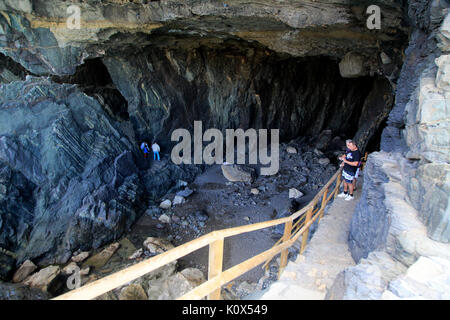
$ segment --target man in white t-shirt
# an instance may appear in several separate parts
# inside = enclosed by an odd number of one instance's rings
[[[159,153],[160,149],[160,147],[156,142],[154,143],[153,143],[151,147],[154,155],[154,159],[155,161],[157,156],[158,160],[159,161],[160,161],[160,157]]]

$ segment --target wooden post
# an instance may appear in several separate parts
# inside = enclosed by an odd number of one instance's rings
[[[336,198],[337,194],[338,194],[341,182],[341,174],[339,174],[337,178],[336,187],[335,193],[334,194],[334,198]]]
[[[284,268],[286,267],[288,258],[289,249],[287,248],[281,252],[280,260],[280,264],[278,274],[278,279],[279,279]],[[291,235],[292,227],[292,220],[287,222],[286,221],[285,226],[284,233],[282,242],[285,242],[289,240]]]
[[[327,188],[324,193],[323,196],[320,210],[319,223],[322,218],[324,213],[324,210],[326,205],[326,201],[328,193],[328,188]]]
[[[305,231],[302,236],[302,240],[300,253],[301,255],[304,251],[306,247],[309,231],[309,226]],[[312,206],[307,212],[306,214],[305,225],[311,220],[313,210],[314,206]]]
[[[209,245],[209,255],[208,276],[208,280],[210,280],[216,276],[222,273],[223,263],[223,256],[224,238],[219,239],[213,242]],[[221,296],[221,289],[220,287],[214,291],[208,296],[208,300],[220,300]]]

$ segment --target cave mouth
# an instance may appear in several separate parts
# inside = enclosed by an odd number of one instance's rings
[[[129,120],[128,107],[128,103],[127,101],[116,87],[106,67],[100,58],[86,59],[84,63],[77,67],[76,71],[73,75],[65,76],[53,76],[52,80],[58,83],[64,83],[77,84],[83,92],[97,100],[108,113],[111,116],[119,120]]]
[[[277,53],[266,48],[238,41],[228,41],[220,44],[202,45],[195,47],[148,47],[142,50],[132,59],[124,58],[122,54],[105,62],[109,70],[114,70],[114,75],[120,78],[121,87],[128,87],[123,94],[134,92],[128,96],[130,118],[137,141],[155,140],[168,151],[176,144],[170,138],[173,131],[179,128],[186,129],[193,133],[194,121],[202,121],[204,131],[211,128],[219,129],[224,135],[226,129],[280,129],[280,142],[286,142],[301,136],[318,136],[323,130],[330,130],[332,135],[356,140],[362,151],[388,115],[393,105],[393,87],[386,78],[376,75],[368,75],[355,78],[342,78],[338,60],[330,56],[294,57]],[[380,144],[372,141],[372,145]]]

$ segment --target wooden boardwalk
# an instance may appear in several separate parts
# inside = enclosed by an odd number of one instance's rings
[[[281,300],[319,300],[324,299],[327,291],[333,283],[337,275],[346,268],[355,265],[350,253],[347,242],[351,219],[357,203],[361,195],[362,177],[358,181],[358,191],[354,193],[354,199],[350,201],[346,201],[342,198],[336,198],[330,206],[327,212],[321,221],[317,229],[303,254],[298,256],[296,261],[290,261],[282,273],[278,281],[272,284],[269,288],[264,291],[252,294],[246,299]],[[299,247],[299,243],[294,244]]]

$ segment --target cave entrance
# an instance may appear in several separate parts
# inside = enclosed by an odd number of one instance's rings
[[[107,69],[100,58],[95,58],[93,59],[88,59],[81,65],[77,67],[76,71],[73,75],[60,77],[56,76],[52,78],[55,82],[77,84],[83,92],[97,100],[108,113],[111,116],[120,120],[129,120],[128,107],[128,102],[122,95],[113,82]]]
[[[393,89],[388,80],[378,76],[363,76],[356,78],[342,78],[339,68],[339,60],[327,56],[305,57],[301,58],[283,55],[258,46],[238,41],[230,41],[217,45],[204,45],[194,48],[164,48],[148,47],[136,57],[125,62],[121,58],[118,63],[125,71],[121,75],[137,93],[134,99],[129,111],[137,140],[154,139],[166,150],[170,150],[175,144],[170,141],[171,133],[178,128],[188,129],[193,134],[194,121],[202,121],[204,131],[214,127],[225,133],[225,129],[280,129],[280,142],[286,142],[302,136],[317,136],[325,130],[330,130],[333,137],[339,136],[345,139],[355,139],[362,150],[388,115],[393,105]]]

